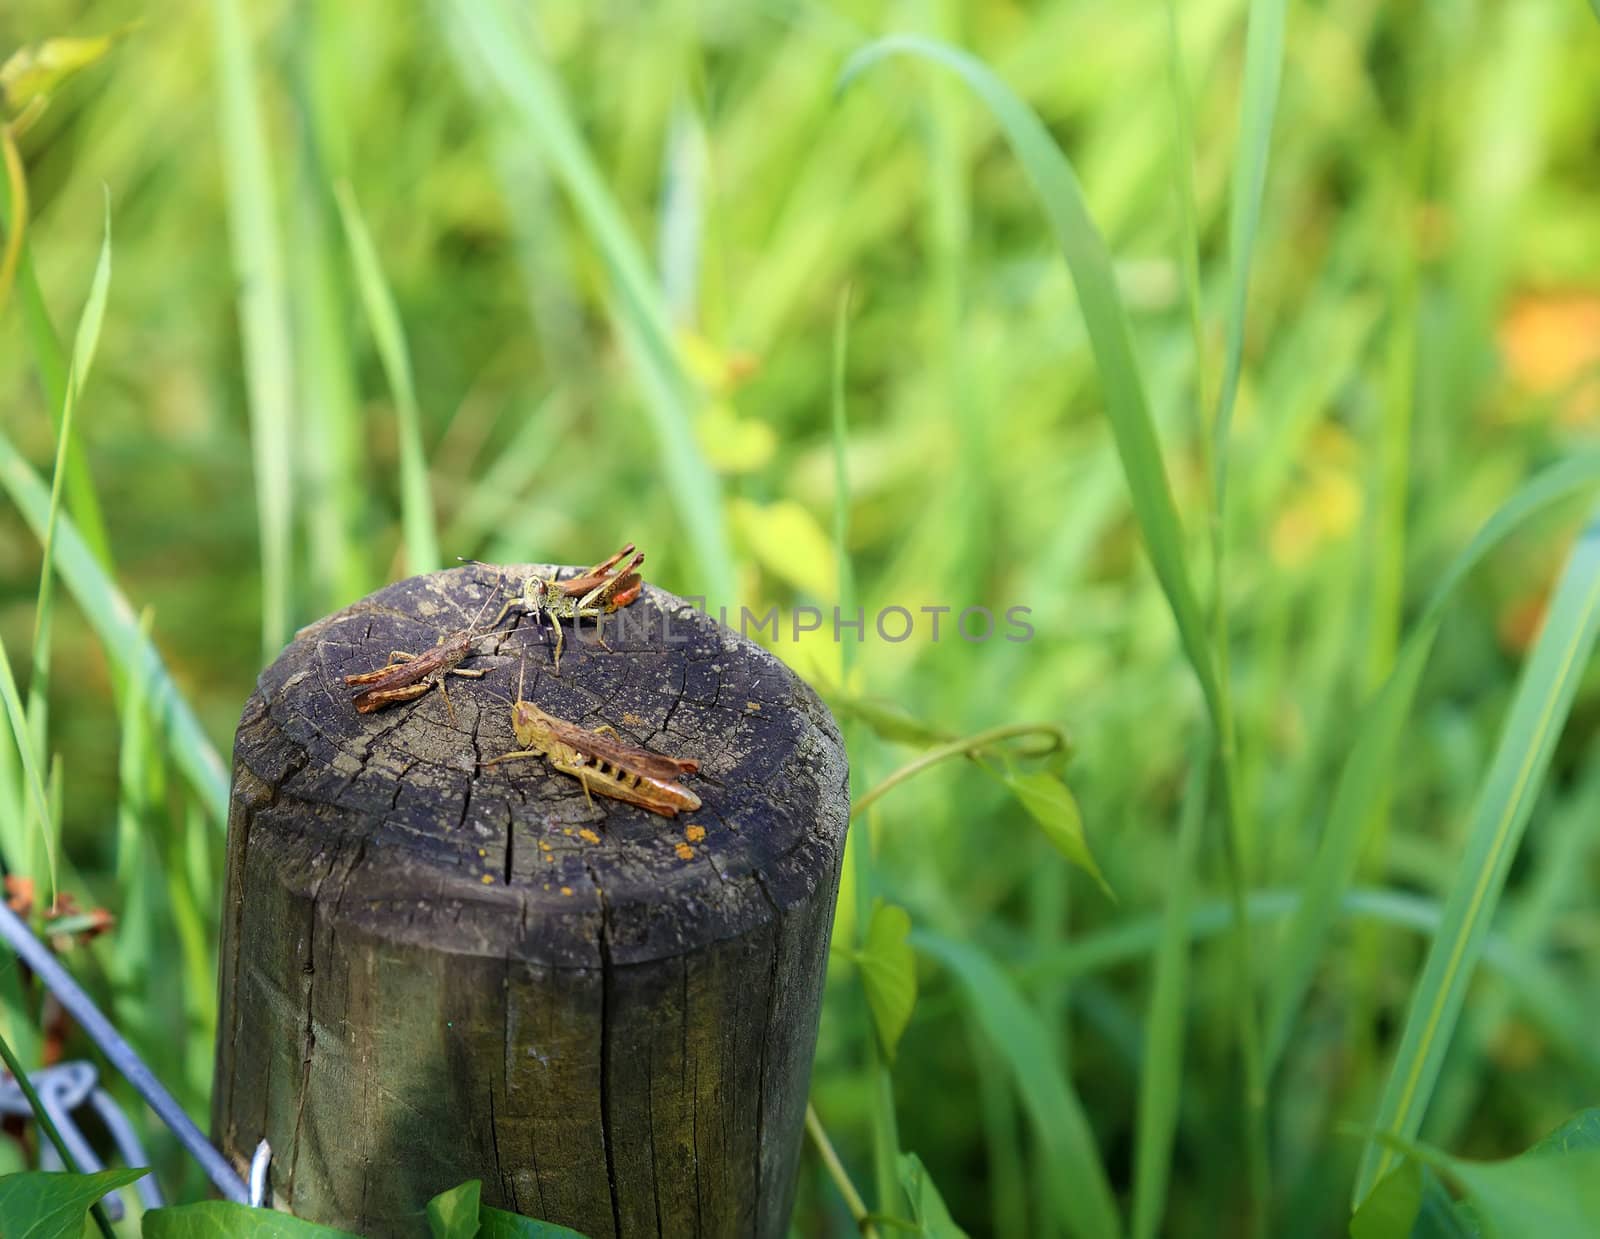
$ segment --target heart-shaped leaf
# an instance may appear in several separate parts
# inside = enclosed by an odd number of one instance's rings
[[[143,1239],[356,1239],[349,1232],[305,1221],[275,1210],[222,1201],[207,1201],[157,1209],[144,1214],[141,1232]]]
[[[1067,859],[1093,877],[1109,899],[1116,898],[1100,870],[1089,848],[1079,807],[1071,791],[1059,777],[1047,771],[1021,772],[1008,768],[1000,777],[1041,829],[1052,845]]]
[[[426,1213],[433,1239],[475,1239],[480,1229],[480,1213],[481,1181],[474,1179],[439,1194],[428,1202]]]
[[[89,1207],[108,1192],[133,1183],[147,1172],[142,1168],[125,1168],[86,1174],[43,1172],[23,1172],[0,1177],[0,1235],[24,1237],[28,1239],[81,1239]]]
[[[481,1228],[478,1233],[478,1239],[588,1239],[581,1232],[552,1223],[485,1206],[480,1211]]]
[[[916,1154],[908,1153],[900,1156],[898,1164],[900,1181],[911,1207],[918,1234],[926,1239],[967,1239],[966,1232],[954,1222],[940,1194]]]
[[[1408,1159],[1396,1169],[1385,1176],[1352,1217],[1349,1226],[1350,1239],[1408,1239],[1419,1214],[1422,1198],[1422,1167],[1413,1160]]]
[[[886,1058],[892,1063],[898,1042],[909,1022],[916,1000],[915,954],[907,939],[911,928],[910,916],[903,908],[879,901],[874,906],[863,946],[855,955],[875,1029]]]

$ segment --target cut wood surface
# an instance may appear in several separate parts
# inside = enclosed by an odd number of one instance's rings
[[[482,1178],[486,1202],[600,1235],[783,1235],[790,1210],[848,809],[846,764],[835,722],[813,693],[772,656],[683,601],[653,588],[605,623],[602,649],[592,623],[568,627],[559,677],[551,672],[551,633],[516,611],[461,664],[486,676],[446,680],[454,721],[440,692],[361,716],[342,677],[384,664],[392,650],[418,653],[474,620],[491,594],[513,588],[534,568],[469,566],[399,582],[304,630],[262,676],[237,731],[228,846],[214,1136],[241,1165],[262,1136],[273,1144],[273,1200],[300,1216],[372,1235],[424,1235],[426,1198],[468,1178]],[[610,723],[627,743],[700,762],[685,781],[703,807],[673,820],[597,795],[535,757],[483,768],[479,764],[517,747],[509,708],[522,670],[528,700],[587,729]]]

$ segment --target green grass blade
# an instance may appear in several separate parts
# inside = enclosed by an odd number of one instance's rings
[[[146,698],[173,762],[184,774],[219,825],[227,820],[228,774],[216,750],[170,676],[153,643],[140,637],[137,618],[124,595],[106,574],[77,531],[69,515],[60,516],[56,533],[55,558],[59,574],[99,639],[109,661],[127,676],[145,678]],[[0,483],[37,536],[43,538],[49,510],[49,492],[9,439],[0,431]]]
[[[613,315],[644,385],[663,476],[694,553],[697,571],[710,607],[733,599],[733,572],[717,478],[698,449],[691,420],[696,389],[681,363],[664,300],[642,251],[577,126],[555,73],[530,43],[531,36],[504,3],[448,6],[446,18],[462,36],[464,72],[481,76],[521,123],[527,138],[541,150],[591,236],[611,278],[614,294]]]
[[[1174,140],[1173,162],[1177,170],[1180,223],[1180,266],[1182,271],[1184,296],[1194,354],[1194,380],[1197,440],[1204,448],[1208,443],[1204,423],[1204,411],[1208,390],[1205,335],[1199,257],[1199,221],[1194,174],[1194,142],[1190,113],[1192,108],[1183,61],[1183,51],[1177,11],[1177,0],[1167,0],[1169,90],[1173,98]]]
[[[840,296],[835,312],[831,378],[831,427],[835,487],[833,533],[838,572],[839,606],[844,614],[854,614],[856,586],[848,546],[850,490],[846,455],[847,441],[846,377],[848,369],[849,289]],[[875,1196],[880,1210],[896,1214],[904,1204],[898,1169],[901,1153],[890,1066],[885,1062],[877,1041],[868,1042],[866,1070],[869,1077]],[[874,886],[870,821],[861,821],[852,846],[847,849],[854,880],[856,931],[865,947],[876,912],[872,907]],[[840,651],[841,685],[848,685],[855,655],[854,643],[843,642]],[[847,745],[860,731],[852,720],[845,721]],[[871,1013],[870,992],[866,988],[867,973],[862,972],[863,987]]]
[[[32,261],[30,239],[26,235],[21,238],[16,283],[25,334],[52,418],[58,422],[66,398],[67,362],[63,348],[49,315]],[[66,485],[67,506],[84,538],[101,564],[109,570],[111,561],[108,536],[81,443],[73,441],[69,448]],[[0,214],[7,214],[7,195],[0,193]]]
[[[912,931],[913,946],[954,973],[968,999],[970,1012],[1008,1068],[1052,1169],[1052,1183],[1059,1219],[1078,1239],[1113,1239],[1122,1233],[1115,1200],[1095,1143],[1094,1134],[1078,1099],[1056,1061],[1050,1040],[1039,1020],[1011,982],[987,956],[969,944],[924,931]]]
[[[1268,1006],[1265,1061],[1269,1075],[1280,1059],[1325,946],[1341,894],[1353,879],[1366,824],[1381,801],[1400,746],[1401,733],[1445,610],[1462,581],[1506,537],[1552,505],[1600,482],[1600,455],[1564,461],[1535,477],[1502,506],[1447,568],[1380,690],[1362,710],[1352,732],[1355,740],[1339,777],[1318,850],[1302,887],[1304,895],[1279,958]]]
[[[1522,673],[1494,755],[1474,805],[1465,854],[1452,883],[1440,932],[1435,938],[1413,996],[1399,1050],[1377,1111],[1376,1129],[1409,1139],[1418,1131],[1508,873],[1581,678],[1600,632],[1600,512],[1598,508],[1579,538],[1549,604],[1542,631]],[[1389,1146],[1367,1145],[1354,1194],[1358,1203],[1396,1160]]]
[[[262,649],[269,658],[285,644],[292,628],[293,403],[294,381],[283,260],[275,215],[276,197],[247,30],[238,0],[213,0],[221,150],[246,373],[262,564]]]
[[[1240,153],[1233,166],[1229,222],[1230,284],[1225,334],[1224,366],[1213,428],[1213,466],[1215,473],[1215,502],[1219,514],[1225,507],[1229,431],[1241,370],[1250,274],[1260,217],[1272,130],[1277,104],[1284,54],[1285,0],[1252,0],[1249,14],[1243,90],[1240,107]]]
[[[4,643],[0,640],[0,696],[19,757],[34,813],[37,819],[46,850],[50,894],[45,906],[54,898],[56,882],[56,864],[50,829],[52,819],[49,803],[35,750],[32,733]],[[23,853],[6,858],[9,867],[27,871]],[[25,848],[25,840],[20,837],[11,842],[20,852]]]
[[[1140,1082],[1131,1234],[1137,1239],[1152,1239],[1158,1233],[1165,1205],[1182,1089],[1184,1036],[1190,948],[1189,920],[1195,866],[1207,807],[1211,753],[1203,750],[1192,764],[1191,783],[1183,803],[1160,939],[1154,967]]]
[[[402,520],[409,569],[413,574],[436,570],[440,565],[438,542],[421,429],[421,420],[403,326],[377,252],[350,184],[340,181],[334,188],[359,290],[377,349],[395,401],[399,437]]]
[[[839,610],[846,616],[854,615],[856,606],[854,576],[849,550],[850,486],[847,458],[848,436],[846,394],[848,326],[850,293],[847,288],[840,297],[835,316],[830,418],[834,482],[833,536],[838,573]],[[855,642],[844,642],[841,646],[841,687],[848,688],[855,654]]]
[[[34,631],[35,644],[39,641],[41,632],[49,625],[54,541],[66,471],[66,461],[72,441],[71,431],[74,415],[93,362],[103,322],[111,272],[112,251],[109,194],[106,190],[103,239],[88,297],[81,315],[75,338],[71,366],[59,420],[57,449],[43,543],[43,557]]]
[[[109,195],[106,191],[104,238],[76,335],[71,367],[58,416],[57,445],[42,544],[42,560],[33,628],[26,733],[17,739],[31,750],[35,772],[47,756],[54,571],[54,544],[72,439],[71,435],[75,410],[92,365],[103,320],[111,269],[111,249]],[[48,814],[39,818],[39,833],[43,841],[51,893],[57,886],[53,817]],[[45,807],[35,799],[36,810]],[[16,692],[13,681],[7,691]],[[12,680],[8,666],[5,679]]]
[[[330,186],[330,163],[339,158],[343,96],[326,68],[336,54],[338,11],[327,6],[296,6],[292,17],[290,71],[296,119],[294,150],[295,181],[289,218],[288,283],[296,361],[296,406],[303,411],[296,461],[297,508],[303,513],[308,575],[315,584],[304,605],[310,612],[325,613],[364,595],[372,586],[371,526],[367,518],[370,487],[364,469],[363,412],[358,397],[346,294],[347,261]]]
[[[27,231],[29,207],[26,177],[21,155],[11,125],[0,125],[0,152],[10,196],[3,210],[6,233],[3,255],[0,259],[0,314],[8,304]]]
[[[71,448],[74,414],[91,367],[102,326],[111,270],[111,245],[109,195],[106,191],[104,238],[75,339],[72,363],[58,418],[57,446],[44,534],[42,540],[42,560],[33,631],[32,666],[29,688],[29,712],[37,747],[45,744],[45,710],[48,697],[54,574],[54,541]]]
[[[854,53],[840,73],[841,90],[867,69],[898,53],[922,58],[955,71],[989,108],[1011,145],[1052,226],[1074,281],[1103,387],[1106,409],[1135,512],[1153,567],[1175,617],[1180,639],[1215,718],[1219,701],[1219,688],[1203,619],[1186,561],[1184,537],[1148,406],[1127,317],[1108,250],[1091,217],[1073,169],[1037,115],[982,62],[964,52],[934,40],[908,35],[880,39]]]

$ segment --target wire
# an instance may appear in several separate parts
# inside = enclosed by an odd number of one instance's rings
[[[0,900],[0,936],[46,986],[110,1062],[159,1117],[200,1165],[220,1194],[229,1201],[248,1205],[251,1196],[245,1183],[218,1150],[209,1141],[72,976],[14,912]]]

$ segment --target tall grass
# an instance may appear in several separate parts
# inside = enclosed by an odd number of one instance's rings
[[[1051,0],[1029,10],[668,6],[635,12],[437,5],[411,20],[368,23],[327,5],[266,9],[214,0],[210,25],[146,23],[66,86],[18,142],[1,201],[14,274],[0,346],[8,415],[2,426],[0,859],[120,919],[74,965],[197,1114],[209,1087],[224,747],[255,674],[294,629],[397,573],[471,554],[590,562],[622,536],[640,540],[663,587],[747,605],[951,606],[940,641],[774,644],[837,705],[858,798],[816,1067],[798,1229],[889,1235],[933,1187],[972,1235],[1333,1234],[1416,1135],[1475,1158],[1514,1154],[1588,1100],[1599,1074],[1584,867],[1592,857],[1595,539],[1579,519],[1597,484],[1594,240],[1592,18],[1579,6],[1520,6],[1478,14],[1207,0],[1132,10]],[[30,1065],[47,1051],[38,993],[0,968],[0,1035]],[[124,6],[40,0],[27,37],[116,27]],[[1031,642],[962,641],[956,611],[1030,606]],[[872,992],[887,967],[918,1005],[888,1047]],[[910,916],[910,941],[861,967],[880,900]],[[994,741],[1071,733],[1071,754],[1020,756]],[[115,279],[96,244],[105,184],[117,233]],[[162,1172],[180,1195],[202,1185],[157,1141]]]
[[[237,0],[214,0],[215,49],[214,68],[234,273],[237,283],[249,408],[261,558],[262,653],[270,657],[286,642],[293,624],[292,545],[293,466],[292,462],[294,370],[274,175],[257,94],[251,34]]]

